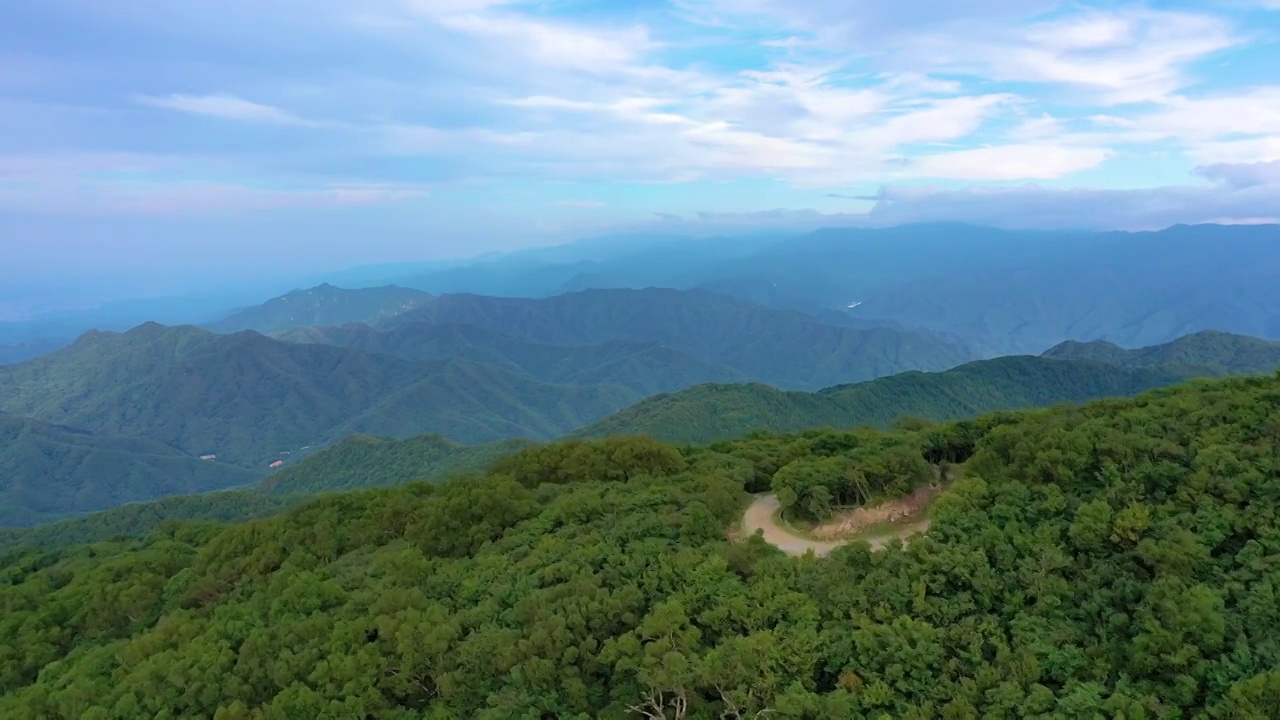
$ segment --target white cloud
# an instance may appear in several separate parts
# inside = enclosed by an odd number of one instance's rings
[[[1115,154],[1110,149],[1097,147],[1078,147],[1049,144],[1014,144],[970,149],[918,157],[912,163],[913,174],[924,177],[943,179],[984,180],[1054,179],[1082,170],[1097,167]]]
[[[1140,10],[1116,11],[1093,11],[1036,23],[1024,30],[997,28],[963,36],[923,34],[908,41],[896,55],[897,61],[935,71],[945,69],[997,81],[1040,83],[1074,88],[1091,93],[1092,99],[1108,105],[1160,100],[1186,86],[1188,65],[1241,42],[1223,18],[1202,14]]]
[[[304,126],[315,124],[279,108],[246,100],[229,94],[195,95],[172,94],[164,96],[154,96],[142,95],[136,97],[137,102],[147,106],[188,113],[244,122]]]

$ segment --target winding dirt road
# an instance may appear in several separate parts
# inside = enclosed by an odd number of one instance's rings
[[[778,548],[788,555],[799,556],[811,551],[817,556],[824,556],[849,541],[818,541],[798,536],[778,523],[778,515],[781,504],[775,494],[758,495],[745,513],[743,519],[743,527],[748,535],[754,535],[757,530],[761,532],[764,540]],[[925,521],[906,528],[901,532],[861,539],[869,544],[872,550],[882,549],[891,539],[902,537],[927,529],[928,523]]]

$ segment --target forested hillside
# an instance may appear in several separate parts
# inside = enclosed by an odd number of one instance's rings
[[[619,385],[551,385],[516,369],[456,359],[413,361],[329,345],[284,343],[250,332],[221,336],[191,327],[168,328],[149,323],[126,333],[89,333],[67,349],[26,363],[0,367],[0,412],[10,413],[10,442],[0,444],[0,526],[27,524],[171,494],[227,488],[256,481],[273,461],[288,459],[305,447],[318,447],[360,432],[401,438],[436,432],[461,443],[483,443],[515,437],[551,440],[636,402],[642,395]]]
[[[554,386],[492,365],[456,360],[417,362],[327,345],[284,343],[250,332],[222,337],[190,327],[170,328],[150,324],[124,334],[99,333],[82,339],[71,348],[25,364],[0,368],[0,410],[102,432],[158,440],[192,455],[217,454],[219,461],[244,466],[264,466],[282,452],[332,441],[360,431],[402,437],[437,431],[462,442],[482,442],[520,435],[542,438],[557,436],[635,401],[640,395],[616,386]]]
[[[99,435],[34,420],[0,413],[0,527],[26,526],[165,495],[188,494],[256,482],[262,472],[205,462],[154,440]]]
[[[1127,368],[1148,367],[1175,367],[1194,368],[1204,374],[1251,374],[1268,373],[1280,366],[1280,343],[1215,331],[1204,331],[1185,336],[1165,344],[1129,350],[1104,341],[1082,342],[1070,341],[1051,348],[1042,356],[1057,359],[1076,359],[1093,360]]]
[[[243,309],[206,327],[214,332],[231,333],[247,330],[268,334],[306,326],[339,326],[354,323],[374,323],[418,307],[431,300],[431,295],[418,291],[394,286],[362,289],[344,289],[325,284],[310,289],[294,291],[256,306]]]
[[[414,360],[456,358],[493,364],[552,383],[581,385],[606,384],[626,387],[644,396],[681,389],[705,382],[732,382],[744,380],[743,375],[727,367],[704,361],[655,343],[612,340],[596,344],[563,345],[535,342],[470,325],[415,323],[383,331],[364,325],[298,328],[277,334],[277,338],[285,341],[337,345]]]
[[[819,427],[849,428],[864,425],[884,427],[906,416],[938,421],[961,418],[995,410],[1038,407],[1105,397],[1132,395],[1149,389],[1173,384],[1198,374],[1195,370],[1173,367],[1124,369],[1089,361],[1064,361],[1025,356],[1014,356],[970,363],[942,373],[910,372],[862,383],[829,388],[816,393],[786,392],[764,385],[705,385],[649,398],[576,432],[582,437],[642,434],[673,442],[701,442],[742,436],[754,431],[786,432]]]
[[[859,328],[830,324],[796,311],[770,309],[732,297],[706,292],[650,288],[642,290],[590,290],[534,300],[467,295],[440,296],[422,308],[393,317],[381,325],[387,330],[415,324],[464,324],[536,342],[563,345],[596,344],[619,340],[655,343],[719,366],[727,366],[747,378],[788,389],[814,389],[912,370],[942,370],[973,359],[968,349],[933,335],[886,328]]]
[[[831,432],[748,440],[682,450],[628,438],[537,448],[501,464],[486,478],[325,497],[279,517],[227,527],[177,525],[145,541],[9,554],[0,599],[5,609],[0,715],[15,718],[253,717],[682,718],[782,718],[1271,717],[1280,703],[1280,638],[1277,425],[1280,377],[1198,382],[1129,399],[1027,412],[891,435]],[[964,475],[935,502],[928,534],[874,553],[855,543],[822,560],[789,558],[757,539],[725,540],[752,492],[804,475],[787,467],[831,461],[860,476],[874,498],[903,492],[933,473],[900,475],[891,456],[913,447],[915,463],[962,462]]]

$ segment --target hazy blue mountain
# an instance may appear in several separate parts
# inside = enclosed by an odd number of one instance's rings
[[[344,289],[324,284],[305,290],[296,290],[258,305],[243,309],[224,319],[205,326],[214,332],[227,333],[249,330],[269,334],[303,326],[338,326],[353,323],[375,323],[416,308],[431,300],[431,295],[419,291],[393,286],[362,289]]]
[[[707,362],[725,366],[751,379],[787,388],[814,389],[840,383],[869,379],[912,369],[942,370],[972,359],[968,350],[935,336],[876,327],[863,329],[829,324],[801,312],[766,308],[724,295],[707,292],[650,288],[641,290],[592,290],[540,299],[505,298],[470,295],[443,295],[415,310],[393,317],[380,326],[392,331],[415,324],[465,324],[542,343],[565,345],[587,345],[619,340],[660,344]]]
[[[1280,226],[1178,226],[1157,232],[1118,233],[1006,231],[961,224],[927,224],[882,228],[841,228],[788,236],[756,236],[738,244],[730,239],[661,243],[601,253],[575,263],[526,257],[522,261],[482,262],[433,275],[414,286],[440,291],[543,296],[585,288],[699,288],[732,295],[766,306],[798,309],[808,313],[845,312],[867,324],[884,324],[945,334],[973,345],[981,354],[1038,353],[1071,338],[1099,338],[1128,347],[1154,345],[1207,328],[1280,340],[1280,288],[1270,281],[1280,270]]]

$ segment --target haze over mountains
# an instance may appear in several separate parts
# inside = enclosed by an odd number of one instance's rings
[[[398,286],[396,299],[418,297],[411,291],[535,298],[591,289],[656,287],[711,290],[776,308],[797,309],[829,322],[935,332],[964,346],[976,357],[1039,352],[1066,340],[1105,340],[1127,347],[1159,344],[1192,332],[1211,329],[1280,340],[1280,292],[1268,281],[1280,268],[1280,225],[1181,225],[1157,232],[1052,232],[1003,230],[953,223],[874,228],[839,228],[806,233],[771,232],[715,237],[650,234],[604,238],[465,261],[389,264],[314,276],[313,286],[327,281],[346,289]],[[149,319],[171,324],[208,323],[220,330],[255,328],[267,333],[292,325],[338,325],[357,320],[372,324],[401,304],[384,291],[382,300],[334,303],[329,318],[285,309],[250,308],[253,319],[224,320],[234,307],[244,306],[244,289],[224,298],[220,317],[208,294],[192,300],[131,301],[119,307],[0,325],[0,345],[67,343],[86,328],[124,329]],[[321,286],[302,293],[331,296],[343,291]],[[8,358],[19,359],[36,350],[9,349]]]

